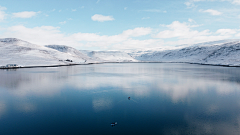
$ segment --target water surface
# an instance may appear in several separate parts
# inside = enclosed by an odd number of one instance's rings
[[[36,135],[49,134],[70,134],[74,135],[87,134],[115,134],[119,135],[128,134],[167,134],[184,134],[197,134],[240,135],[240,68],[209,66],[189,64],[159,63],[117,63],[113,64],[105,64],[87,65],[53,68],[41,68],[6,70],[0,70],[0,135],[21,135],[32,134]],[[113,127],[110,124],[117,121],[117,125]],[[127,97],[131,97],[129,101]]]

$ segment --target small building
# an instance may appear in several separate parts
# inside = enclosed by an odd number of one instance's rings
[[[72,60],[68,59],[64,61],[73,62]]]
[[[8,64],[7,63],[6,68],[11,68],[20,67],[16,64]]]

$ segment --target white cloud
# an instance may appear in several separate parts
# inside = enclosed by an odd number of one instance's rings
[[[158,9],[145,9],[147,10],[143,10],[141,11],[150,12],[165,12]]]
[[[85,7],[83,6],[79,7],[83,9]]]
[[[109,36],[105,35],[101,36],[97,34],[93,33],[76,33],[70,36],[80,41],[88,41],[99,42],[112,43],[116,43],[124,41],[128,39],[129,38],[133,37],[137,37],[147,35],[151,33],[151,29],[150,28],[146,28],[140,27],[139,28],[131,29],[123,31],[121,34],[117,35]]]
[[[0,6],[0,10],[7,10],[7,8],[5,7]]]
[[[240,0],[190,0],[184,3],[184,4],[188,6],[188,8],[196,7],[194,3],[197,2],[204,2],[202,1],[209,2],[215,2],[213,1],[221,2],[225,2],[226,1],[236,5],[240,5]]]
[[[162,31],[158,33],[155,37],[158,38],[172,38],[176,37],[181,38],[189,38],[198,36],[209,35],[209,30],[205,30],[200,32],[195,30],[192,30],[191,27],[198,27],[195,25],[188,25],[185,23],[181,23],[177,21],[174,21],[172,24],[168,25],[165,26],[170,29],[168,30]]]
[[[16,25],[18,26],[13,26],[6,29],[5,28],[5,33],[0,37],[14,37],[28,41],[33,43],[40,44],[45,44],[51,40],[49,39],[55,40],[59,38],[63,38],[63,36],[60,32],[58,27],[46,26],[37,27],[31,28],[25,28],[27,27],[20,25]],[[37,38],[41,40],[39,40],[35,39]]]
[[[3,21],[4,20],[6,15],[5,12],[0,10],[0,21]]]
[[[237,33],[237,30],[231,29],[220,29],[216,31],[217,34],[224,35],[232,35]]]
[[[77,33],[72,35],[73,38],[78,40],[81,41],[88,41],[87,46],[93,46],[91,47],[97,46],[102,48],[103,49],[128,49],[139,48],[152,47],[156,44],[159,39],[139,40],[135,40],[131,38],[134,37],[138,37],[148,35],[152,32],[152,30],[151,28],[147,28],[139,27],[140,28],[131,29],[123,31],[122,33],[117,35],[107,36],[105,35],[101,36],[97,34],[91,33]]]
[[[68,45],[78,49],[84,49],[101,48],[102,50],[111,49],[115,49],[119,48],[123,49],[136,48],[141,48],[149,46],[153,46],[155,44],[151,44],[155,41],[157,41],[160,39],[143,40],[135,40],[131,38],[138,37],[148,35],[152,32],[152,28],[147,28],[141,27],[133,29],[126,30],[121,33],[117,35],[107,36],[109,35],[101,35],[94,33],[76,33],[68,35],[65,34],[60,31],[58,27],[46,26],[30,28],[20,25],[17,26],[13,26],[5,29],[5,33],[4,31],[0,36],[1,38],[8,37],[13,37],[17,38],[33,43],[41,45],[53,44]],[[128,44],[128,41],[130,45],[126,45]]]
[[[45,26],[30,28],[21,25],[9,27],[10,28],[1,29],[0,34],[0,38],[12,37],[21,39],[32,43],[41,45],[54,44],[67,45],[73,47],[77,49],[98,50],[107,50],[112,49],[116,50],[121,49],[131,49],[146,48],[150,48],[173,45],[188,44],[196,43],[233,38],[240,36],[240,30],[236,29],[220,29],[215,32],[212,32],[207,29],[202,31],[194,30],[195,28],[201,26],[196,24],[192,25],[190,23],[175,21],[168,25],[162,25],[167,29],[156,33],[157,29],[148,28],[144,27],[140,27],[126,30],[119,34],[113,35],[102,35],[95,33],[81,33],[81,32],[70,34],[66,34],[60,31],[60,27]]]
[[[6,13],[2,10],[4,10],[8,9],[5,7],[1,7],[0,5],[0,21],[4,20],[6,16]]]
[[[140,28],[131,29],[123,31],[122,35],[129,37],[136,37],[150,34],[152,30],[153,29],[149,28],[139,27]]]
[[[124,10],[127,10],[127,7],[124,7]]]
[[[206,9],[208,10],[199,10],[199,12],[210,13],[212,15],[221,15],[222,13],[216,10],[210,9]]]
[[[143,49],[150,48],[154,48],[159,47],[163,45],[164,45],[164,41],[161,39],[154,39],[138,40],[133,39],[129,38],[131,39],[126,40],[121,43],[117,44],[114,46],[112,47],[115,47],[111,49],[115,49],[119,50],[130,49],[137,49],[141,48]]]
[[[105,21],[111,21],[116,20],[111,16],[105,16],[100,14],[96,14],[94,15],[90,18],[94,21],[104,22]]]
[[[40,12],[28,11],[24,11],[22,12],[12,13],[13,17],[18,18],[30,18],[37,15],[37,13],[41,13]]]
[[[190,25],[186,23],[181,23],[177,21],[175,21],[168,25],[160,25],[167,28],[167,30],[161,31],[155,35],[153,35],[154,38],[167,39],[168,39],[168,42],[164,42],[165,45],[173,45],[190,44],[203,42],[220,40],[232,38],[235,36],[235,37],[240,36],[240,32],[239,35],[235,33],[240,30],[228,29],[220,29],[215,32],[212,32],[209,30],[208,29],[200,31],[191,29],[194,27],[198,27],[202,25]]]
[[[240,5],[240,0],[233,0],[232,3],[233,4],[235,4]]]
[[[189,18],[188,21],[191,23],[196,23],[193,19]]]
[[[240,37],[240,33],[239,33],[234,36],[239,38]]]
[[[194,3],[192,2],[186,2],[184,3],[187,7],[188,8],[192,8],[196,7]]]
[[[149,17],[143,17],[142,20],[149,19],[151,18]]]
[[[77,9],[72,9],[73,12],[77,11]]]
[[[96,4],[97,3],[101,2],[99,1],[101,0],[97,0]]]
[[[67,23],[65,22],[67,21],[62,21],[64,22],[60,22],[58,23],[62,25]]]

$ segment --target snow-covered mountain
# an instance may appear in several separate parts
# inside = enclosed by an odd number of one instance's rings
[[[224,40],[208,42],[201,43],[195,44],[188,44],[180,45],[173,47],[168,47],[149,49],[142,49],[122,51],[80,51],[83,53],[94,59],[101,61],[108,62],[174,62],[187,63],[206,64],[217,65],[236,66],[240,66],[240,40]]]
[[[94,59],[99,61],[106,62],[136,62],[139,60],[134,59],[132,56],[127,53],[123,51],[81,51],[81,52]]]
[[[205,43],[197,44],[186,47],[181,47],[177,46],[177,47],[171,49],[153,50],[138,52],[133,51],[128,54],[132,56],[136,59],[140,61],[144,61],[165,62],[176,62],[195,63],[202,64],[221,65],[236,66],[240,66],[240,40],[225,40],[223,41],[209,42]]]
[[[68,46],[62,45],[45,45],[45,47],[46,47],[57,50],[58,51],[65,53],[71,56],[71,60],[76,61],[80,60],[81,59],[85,61],[83,62],[92,63],[96,62],[96,60],[89,57],[78,50],[74,48]]]
[[[4,66],[8,64],[17,64],[21,66],[44,66],[61,65],[76,64],[87,63],[110,62],[172,62],[191,63],[206,64],[217,65],[236,66],[240,66],[240,40],[225,40],[189,45],[181,45],[173,47],[158,48],[152,49],[144,49],[121,51],[91,51],[77,50],[71,47],[66,46],[62,45],[48,45],[44,46],[32,44],[28,42],[19,39],[13,38],[7,38],[3,39],[0,39],[0,66]]]
[[[4,66],[8,64],[16,64],[22,66],[44,66],[61,65],[85,63],[86,59],[90,57],[82,55],[78,57],[77,57],[70,54],[69,53],[61,52],[57,50],[47,47],[39,45],[32,44],[28,42],[19,39],[13,38],[3,38],[5,39],[0,39],[0,66]],[[74,61],[72,62],[64,61],[68,59]]]

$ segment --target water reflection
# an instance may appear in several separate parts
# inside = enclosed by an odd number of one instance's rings
[[[104,110],[109,109],[112,107],[112,101],[109,99],[102,98],[100,99],[95,99],[92,101],[93,107],[93,108],[96,112]]]
[[[236,134],[240,134],[240,102],[239,98],[240,94],[239,90],[240,86],[239,68],[232,68],[208,66],[184,64],[142,63],[134,63],[132,64],[111,64],[91,65],[51,68],[19,69],[15,71],[0,70],[0,119],[20,113],[28,114],[32,113],[36,114],[50,111],[47,115],[54,112],[62,116],[71,116],[79,119],[79,123],[89,123],[85,119],[92,120],[94,117],[97,121],[102,122],[106,119],[112,122],[119,118],[120,123],[124,123],[126,118],[132,124],[139,125],[128,130],[139,129],[132,133],[147,134],[146,130],[151,130],[153,134]],[[130,128],[126,122],[126,126],[120,124],[117,126],[120,131],[116,134],[123,134],[124,129]],[[96,117],[95,113],[102,114],[103,119]],[[126,99],[131,95],[131,100]],[[100,128],[104,129],[103,124]],[[89,129],[89,132],[94,132]]]
[[[5,103],[1,101],[0,102],[0,120],[2,115],[5,111],[6,107],[5,108]]]
[[[186,98],[191,92],[198,91],[204,92],[210,89],[214,89],[220,94],[228,94],[235,91],[239,88],[238,78],[234,79],[235,83],[229,83],[229,79],[233,79],[237,75],[231,69],[230,76],[223,68],[224,74],[221,70],[222,67],[214,67],[206,66],[208,70],[204,69],[194,68],[185,69],[187,67],[181,68],[182,65],[186,66],[186,64],[180,65],[180,68],[169,67],[170,63],[167,67],[151,67],[152,65],[144,67],[142,64],[140,67],[128,66],[118,67],[101,65],[100,67],[93,65],[82,67],[74,67],[50,68],[25,69],[21,69],[17,72],[9,72],[5,73],[1,71],[0,86],[8,90],[13,94],[22,95],[34,94],[39,95],[49,95],[54,94],[67,85],[73,87],[77,88],[80,90],[91,90],[100,87],[117,87],[128,93],[134,94],[137,96],[144,96],[148,95],[152,88],[150,87],[152,86],[159,91],[167,93],[172,99],[174,101],[180,100]]]
[[[15,108],[21,112],[28,113],[28,112],[32,112],[36,111],[36,106],[34,104],[30,103],[26,103],[28,102],[24,103],[17,103],[15,107]]]

